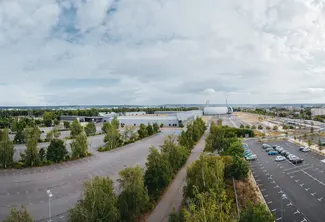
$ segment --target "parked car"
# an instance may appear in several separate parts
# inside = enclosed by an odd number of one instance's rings
[[[309,148],[305,148],[300,151],[304,152],[309,152],[311,150]]]
[[[301,147],[300,146],[299,151],[301,151],[306,147]]]
[[[252,161],[257,159],[257,156],[254,154],[251,155],[244,158],[247,159],[245,160]]]
[[[270,151],[269,150],[268,155],[277,155],[278,153],[279,152],[272,150],[274,151]]]
[[[264,152],[269,152],[274,150],[272,148],[268,148],[264,150],[266,151]]]
[[[281,156],[277,156],[275,159],[276,162],[284,161],[285,159],[285,157]]]
[[[278,145],[273,145],[272,147],[274,150],[277,146]]]
[[[298,157],[293,157],[290,161],[294,164],[298,164],[303,163],[303,159],[302,159]]]
[[[285,157],[290,154],[288,151],[283,151],[285,152],[281,152],[281,155]]]
[[[290,159],[297,157],[295,155],[291,154],[290,153],[287,157],[288,160],[292,160]]]
[[[263,144],[262,147],[264,149],[269,148],[271,146],[267,144]]]

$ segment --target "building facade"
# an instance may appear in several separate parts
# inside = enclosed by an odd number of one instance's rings
[[[325,115],[325,108],[323,107],[321,108],[312,108],[311,111],[312,116],[323,115]]]

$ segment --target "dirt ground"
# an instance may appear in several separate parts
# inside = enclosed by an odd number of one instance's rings
[[[246,122],[251,124],[255,124],[261,122],[261,119],[259,118],[265,118],[262,116],[258,115],[249,113],[241,112],[235,112],[234,115]]]

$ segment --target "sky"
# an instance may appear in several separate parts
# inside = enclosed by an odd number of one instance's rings
[[[319,0],[119,0],[3,0],[0,3],[0,105],[50,105],[159,104],[183,104],[204,103],[209,99],[210,103],[223,104],[227,95],[229,103],[243,104],[266,103],[325,103],[325,13],[324,2]]]

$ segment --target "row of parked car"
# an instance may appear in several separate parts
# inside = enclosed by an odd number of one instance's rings
[[[244,158],[248,161],[252,161],[257,159],[257,156],[253,153],[252,152],[249,148],[247,144],[243,144],[244,152]]]
[[[303,162],[304,160],[287,151],[282,147],[277,145],[270,146],[269,144],[263,144],[262,147],[268,154],[269,155],[276,155],[280,154],[282,156],[277,156],[275,159],[277,162],[285,160],[286,157],[290,162],[291,162],[294,164],[298,164]],[[304,150],[303,152],[305,152]]]

